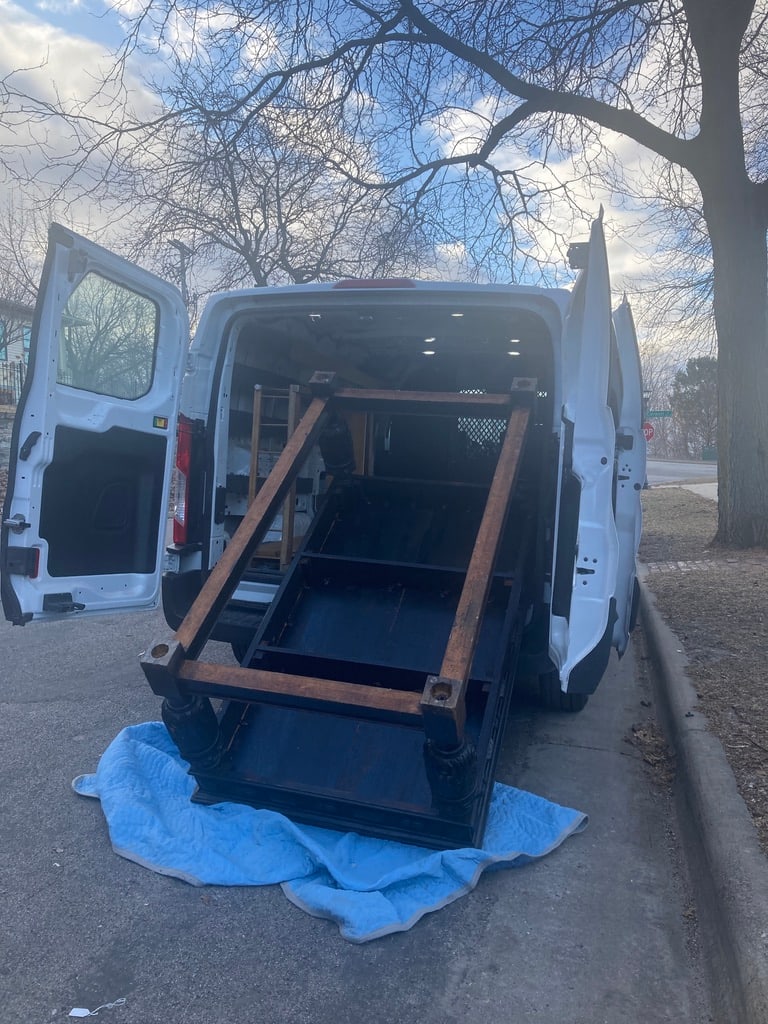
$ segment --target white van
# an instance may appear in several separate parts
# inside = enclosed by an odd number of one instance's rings
[[[646,475],[640,368],[632,315],[625,300],[613,314],[602,224],[598,219],[579,255],[583,265],[572,290],[393,280],[352,281],[227,292],[210,298],[190,347],[186,311],[175,287],[54,224],[35,316],[28,376],[15,424],[2,534],[2,602],[6,617],[15,624],[156,607],[161,599],[168,623],[177,628],[227,547],[303,414],[306,387],[316,372],[332,373],[346,390],[492,396],[531,386],[535,393],[515,490],[515,536],[527,522],[519,614],[519,674],[538,675],[548,705],[578,711],[603,675],[612,646],[623,654],[633,622],[636,594],[635,561],[640,529],[640,492]],[[484,415],[421,417],[418,410],[400,416],[371,407],[347,416],[357,474],[365,479],[487,488],[499,455],[506,419]],[[302,462],[286,501],[260,538],[211,631],[245,660],[270,604],[311,530],[334,472],[316,444]],[[396,521],[417,531],[424,508],[407,490]],[[174,508],[172,541],[167,536],[169,507]]]

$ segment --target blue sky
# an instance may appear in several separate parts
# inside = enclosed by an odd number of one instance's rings
[[[120,16],[103,0],[0,0],[0,17],[3,27],[3,45],[0,49],[0,77],[22,68],[27,69],[14,80],[32,95],[54,102],[87,103],[112,67],[108,54],[118,48],[123,40]],[[584,209],[597,211],[601,202],[606,206],[614,285],[620,290],[626,281],[630,288],[647,273],[648,261],[643,240],[633,236],[632,229],[636,222],[632,211],[622,207],[608,189],[597,189],[582,201]],[[26,124],[23,116],[14,123],[0,123],[0,145],[11,160],[17,157],[45,183],[51,178],[51,155],[45,156],[36,148],[35,125]],[[141,73],[153,70],[153,59],[145,54],[132,63],[130,77],[134,103],[151,104],[154,96],[141,83]],[[552,209],[548,225],[574,238],[583,237],[588,229],[588,220],[571,228],[569,210]],[[58,145],[65,157],[72,154],[73,143],[63,126],[41,127],[49,152]],[[611,140],[611,147],[626,169],[638,165],[641,157],[635,145],[617,137]],[[103,211],[90,206],[73,226],[87,234],[102,226]],[[466,116],[449,125],[444,145],[453,150],[466,128]],[[16,187],[12,177],[0,181],[0,201],[16,202]],[[578,172],[565,160],[561,166],[553,164],[544,176],[557,173],[564,179],[578,179]],[[511,145],[508,163],[512,167],[519,161]],[[129,8],[132,0],[122,0]]]
[[[85,110],[94,102],[93,97],[103,85],[114,65],[111,56],[123,40],[119,16],[107,10],[103,0],[0,0],[0,22],[3,27],[3,44],[0,48],[0,78],[8,78],[16,89],[43,102]],[[0,121],[0,148],[3,160],[0,170],[0,204],[15,207],[45,198],[46,188],[62,179],[67,163],[78,157],[78,138],[67,125],[55,119],[44,121],[28,114],[23,101],[7,103]],[[82,210],[72,211],[72,226],[87,232],[101,226],[101,210],[91,205]],[[129,81],[139,102],[149,101],[134,73]],[[97,103],[93,108],[96,118],[107,108]],[[59,217],[67,217],[67,210],[53,211]],[[31,188],[26,182],[30,179],[35,183]],[[105,104],[110,101],[105,90]]]
[[[118,16],[101,0],[19,0],[6,6],[6,17],[11,16],[14,7],[26,12],[43,22],[67,33],[77,35],[102,44],[106,51],[119,45],[123,37]]]

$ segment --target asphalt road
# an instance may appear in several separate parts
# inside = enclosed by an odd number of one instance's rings
[[[647,459],[647,475],[649,484],[674,483],[684,481],[708,482],[717,480],[717,464],[713,462],[687,462]]]
[[[72,1007],[94,1008],[122,997],[126,1003],[98,1014],[103,1024],[299,1024],[346,1024],[408,1022],[423,1024],[630,1024],[643,1021],[701,1024],[711,1019],[696,955],[695,924],[682,876],[669,795],[652,778],[638,748],[625,740],[632,724],[648,718],[648,689],[637,676],[637,647],[612,666],[598,693],[580,716],[557,716],[520,703],[511,715],[500,765],[500,779],[589,812],[589,828],[537,864],[486,874],[472,894],[421,920],[411,931],[357,947],[343,941],[332,923],[310,917],[286,901],[279,888],[195,888],[125,861],[111,851],[99,803],[74,796],[69,780],[96,767],[100,753],[123,726],[159,717],[158,702],[145,683],[135,657],[148,641],[164,632],[157,614],[19,628],[0,624],[2,659],[0,834],[2,933],[0,940],[0,1021],[6,1024],[65,1022]]]

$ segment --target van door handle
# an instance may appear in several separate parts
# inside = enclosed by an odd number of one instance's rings
[[[24,461],[28,459],[32,449],[42,435],[40,431],[32,431],[20,447],[18,455],[19,460]]]

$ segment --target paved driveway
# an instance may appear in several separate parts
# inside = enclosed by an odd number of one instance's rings
[[[549,715],[522,703],[512,713],[500,766],[501,779],[589,812],[589,829],[537,864],[485,875],[474,893],[421,921],[412,931],[357,947],[343,941],[332,923],[311,918],[287,902],[277,887],[250,889],[195,888],[152,873],[112,853],[98,803],[74,796],[70,778],[95,768],[99,754],[122,726],[158,717],[158,705],[136,663],[137,652],[163,629],[158,616],[138,616],[20,628],[0,625],[2,660],[2,787],[0,791],[2,934],[0,941],[0,1020],[13,1024],[62,1023],[75,1005],[93,1008],[124,996],[126,1004],[99,1012],[103,1024],[273,1024],[359,1024],[363,1022],[592,1024],[645,1021],[702,1024],[709,1016],[695,956],[690,910],[679,870],[674,821],[666,792],[652,783],[638,748],[624,740],[632,724],[648,717],[646,688],[636,675],[636,651],[616,663],[583,714],[573,717]]]

